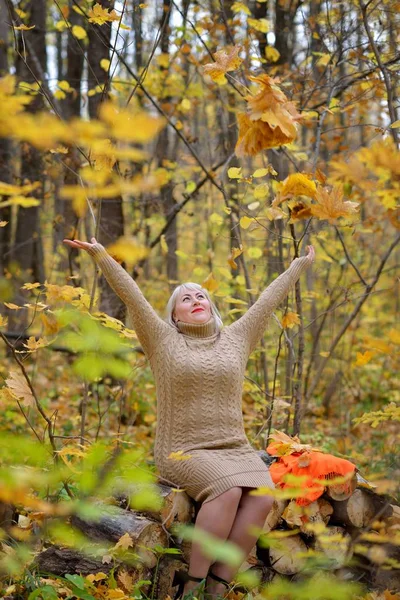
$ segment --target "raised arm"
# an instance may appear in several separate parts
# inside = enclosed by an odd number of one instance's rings
[[[93,258],[100,268],[106,279],[111,287],[127,307],[128,313],[139,340],[147,356],[151,355],[159,342],[163,337],[171,332],[171,327],[159,317],[144,296],[136,283],[119,263],[110,256],[102,245],[96,242],[95,238],[92,238],[92,243],[78,241],[64,240],[66,244],[72,247],[86,250]]]
[[[294,259],[289,268],[272,282],[261,294],[257,301],[252,305],[242,317],[227,327],[231,332],[243,338],[249,345],[249,352],[252,352],[258,342],[261,338],[271,315],[275,309],[283,300],[287,295],[290,289],[296,282],[300,276],[312,263],[314,259],[314,249],[310,245],[307,256]]]

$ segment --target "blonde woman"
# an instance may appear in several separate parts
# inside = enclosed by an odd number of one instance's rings
[[[155,442],[155,461],[161,477],[185,489],[192,498],[201,504],[195,526],[223,540],[228,540],[238,545],[245,559],[256,541],[256,529],[262,527],[272,504],[271,496],[253,496],[248,493],[253,489],[273,485],[268,468],[250,445],[245,434],[242,415],[242,387],[247,361],[264,331],[272,313],[304,271],[313,263],[315,254],[312,246],[307,247],[307,256],[294,259],[289,268],[264,290],[255,304],[238,320],[223,328],[221,318],[207,291],[197,284],[189,283],[181,285],[174,291],[168,303],[168,315],[166,321],[159,317],[144,297],[136,283],[93,237],[90,242],[64,240],[69,246],[87,251],[98,264],[111,287],[126,305],[131,321],[150,364],[155,378],[157,390],[157,430]],[[180,593],[186,595],[206,582],[207,593],[221,595],[235,574],[231,567],[222,563],[214,563],[202,553],[201,547],[193,543],[188,575]],[[171,453],[180,451],[190,457],[183,461],[170,460]]]

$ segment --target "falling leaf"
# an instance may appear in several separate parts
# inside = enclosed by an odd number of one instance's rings
[[[168,245],[166,239],[165,234],[163,234],[160,239],[160,243],[161,251],[163,256],[167,256],[168,254]]]
[[[87,12],[88,20],[89,22],[100,26],[108,22],[116,21],[120,20],[115,10],[111,10],[104,8],[98,2]]]
[[[138,245],[134,239],[129,237],[120,237],[116,242],[110,245],[107,249],[110,254],[118,260],[126,263],[130,265],[135,264],[147,256],[149,251],[147,248]]]
[[[169,453],[168,459],[180,461],[188,460],[189,459],[193,457],[189,454],[184,454],[183,450],[179,450],[179,451]]]
[[[235,261],[243,252],[243,248],[242,246],[239,248],[232,248],[231,253],[231,255],[227,262],[231,267],[235,271],[238,267]]]
[[[263,253],[261,249],[257,247],[249,247],[247,250],[247,254],[249,258],[256,259],[261,258]]]
[[[0,227],[5,227],[9,222],[7,221],[0,221]]]
[[[31,283],[27,282],[20,288],[23,289],[29,290],[36,289],[41,286],[41,283],[39,282]]]
[[[289,198],[299,196],[307,196],[311,198],[315,198],[317,191],[316,183],[307,174],[299,173],[295,173],[288,176],[282,183],[279,191],[273,202],[273,206],[277,206],[283,201]]]
[[[242,229],[248,229],[250,225],[254,222],[254,219],[246,216],[242,216],[240,220],[240,225]]]
[[[249,8],[244,3],[239,1],[235,1],[231,6],[231,11],[236,14],[237,13],[242,12],[250,16],[251,12]]]
[[[0,327],[6,327],[8,323],[8,321],[7,317],[5,317],[0,314]]]
[[[312,214],[320,219],[326,219],[332,224],[338,217],[351,215],[358,211],[359,203],[350,201],[344,201],[342,186],[335,186],[331,192],[326,188],[319,188],[315,197],[317,204],[312,206]]]
[[[258,178],[263,177],[269,174],[270,170],[269,168],[259,168],[254,171],[252,175],[253,178]]]
[[[254,198],[258,199],[262,199],[269,195],[269,189],[268,184],[264,183],[259,185],[255,187],[253,192]]]
[[[284,329],[288,328],[291,329],[297,324],[301,324],[301,321],[298,314],[294,312],[287,312],[283,317],[281,321],[281,324]]]
[[[35,400],[30,388],[23,374],[20,373],[13,370],[11,370],[8,377],[5,382],[7,386],[17,398],[22,399],[23,406],[28,407],[35,407]]]
[[[393,122],[390,126],[392,129],[399,128],[400,126],[400,120],[395,120],[397,121]]]
[[[221,49],[213,55],[215,62],[213,63],[206,64],[203,68],[204,73],[210,76],[214,81],[220,85],[226,84],[227,80],[225,74],[230,71],[236,70],[241,64],[242,60],[238,55],[242,47],[236,45],[232,48]]]
[[[202,287],[206,289],[211,293],[212,293],[218,289],[219,285],[219,283],[214,277],[213,273],[210,273],[207,277],[202,283]]]
[[[40,316],[44,328],[44,332],[48,335],[52,335],[58,332],[60,326],[57,318],[55,314],[49,311],[45,312],[42,312]]]

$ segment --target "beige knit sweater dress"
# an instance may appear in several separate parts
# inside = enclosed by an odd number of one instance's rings
[[[207,502],[233,487],[273,487],[268,468],[250,445],[245,435],[242,413],[242,388],[247,360],[263,333],[270,315],[311,262],[305,257],[295,259],[287,271],[280,275],[260,296],[256,303],[237,321],[219,331],[213,318],[205,324],[190,324],[178,322],[179,331],[161,319],[144,297],[136,283],[99,243],[94,245],[90,252],[112,288],[126,305],[139,340],[149,361],[156,381],[157,397],[157,428],[155,444],[155,461],[161,476],[170,482],[185,489],[188,494],[197,501]],[[183,461],[169,458],[170,453],[180,451],[191,457]]]

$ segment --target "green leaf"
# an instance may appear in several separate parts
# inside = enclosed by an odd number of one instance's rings
[[[75,585],[78,589],[83,590],[85,589],[85,580],[82,576],[74,574],[66,574],[65,577],[66,579]]]

